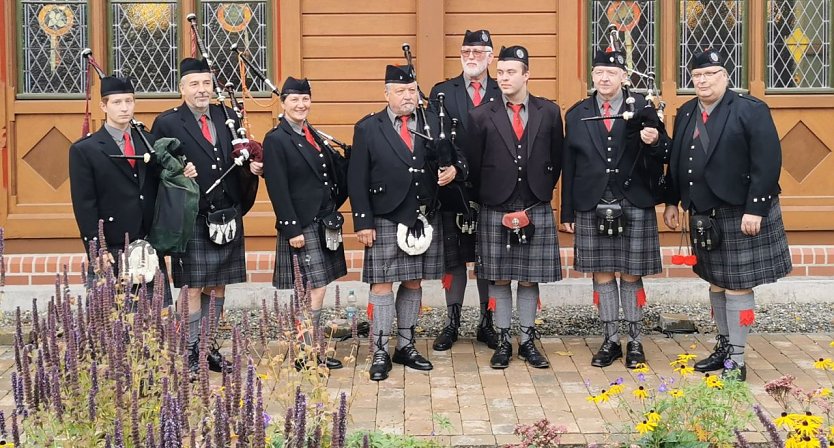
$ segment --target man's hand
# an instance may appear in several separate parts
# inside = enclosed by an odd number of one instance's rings
[[[672,230],[676,230],[678,226],[679,222],[679,211],[677,205],[669,205],[667,204],[664,211],[663,217],[665,225]]]
[[[759,234],[761,229],[761,225],[762,217],[757,215],[747,214],[743,214],[741,222],[741,230],[743,234],[750,236],[755,236]]]
[[[291,247],[298,249],[303,248],[305,244],[305,239],[303,235],[304,234],[291,238],[290,237],[289,243]]]
[[[195,166],[190,162],[188,162],[185,166],[183,171],[183,175],[187,178],[196,178],[197,176],[197,171]]]
[[[438,169],[438,186],[444,186],[448,184],[453,181],[457,174],[457,168],[454,166],[449,166],[449,167]]]
[[[261,176],[263,173],[263,162],[260,162],[250,161],[250,171],[253,175],[257,176]]]
[[[356,232],[357,238],[364,246],[370,248],[373,244],[376,238],[376,233],[375,229],[364,229]]]
[[[575,233],[575,223],[562,223],[561,226],[561,230],[567,233],[571,234]]]
[[[654,145],[659,139],[659,131],[655,128],[645,127],[640,132],[641,139],[645,144],[650,145]]]

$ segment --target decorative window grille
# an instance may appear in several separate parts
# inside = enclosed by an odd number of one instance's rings
[[[607,31],[610,25],[616,26],[621,40],[624,45],[626,64],[629,69],[645,74],[656,72],[657,58],[658,25],[656,20],[657,14],[657,1],[652,0],[619,1],[611,0],[593,0],[591,4],[591,25],[592,59],[597,50],[603,50],[609,46],[609,35]],[[636,89],[646,90],[649,86],[650,80],[633,74],[630,79]]]
[[[227,1],[203,0],[202,5],[203,42],[220,71],[219,78],[220,82],[231,82],[239,90],[241,82],[237,55],[229,49],[233,44],[237,44],[238,48],[245,51],[252,62],[268,74],[267,44],[269,36],[267,23],[269,15],[266,1]],[[247,76],[246,83],[248,88],[253,91],[267,91],[263,83],[251,76]]]
[[[767,5],[767,88],[772,89],[796,89],[831,88],[831,47],[832,25],[831,21],[832,5],[830,1],[788,0],[768,0]]]
[[[144,93],[172,93],[178,91],[178,46],[177,5],[176,0],[150,2],[136,1],[114,0],[111,4],[113,26],[112,43],[113,58],[112,63],[114,74],[132,78],[136,91]]]
[[[725,61],[725,67],[729,73],[730,87],[737,88],[746,88],[746,80],[743,75],[743,68],[746,55],[746,50],[743,44],[744,36],[744,22],[745,0],[682,0],[679,5],[680,27],[680,48],[679,89],[693,89],[689,68],[693,56],[708,48],[713,48],[721,54]]]

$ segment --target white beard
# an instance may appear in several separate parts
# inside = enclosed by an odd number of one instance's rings
[[[483,63],[479,63],[477,67],[473,68],[463,65],[463,72],[467,78],[472,79],[478,79],[483,75],[487,68],[487,65],[484,61]]]

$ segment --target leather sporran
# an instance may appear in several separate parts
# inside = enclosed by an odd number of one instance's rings
[[[529,244],[533,237],[535,230],[535,226],[530,220],[526,210],[505,213],[502,217],[502,224],[507,237],[507,243],[506,247],[508,251],[513,246],[524,245]]]
[[[433,236],[433,228],[430,224],[426,216],[419,214],[417,220],[413,226],[409,227],[401,223],[398,224],[397,235],[397,243],[399,248],[409,255],[419,255],[424,253],[429,249]]]
[[[624,232],[624,223],[622,205],[618,202],[613,202],[609,203],[604,201],[597,204],[595,211],[597,222],[597,228],[598,234],[603,236],[614,237],[618,236]]]
[[[216,244],[221,245],[227,244],[235,239],[237,232],[237,225],[236,221],[238,213],[236,208],[232,207],[211,212],[206,215],[206,221],[209,232],[209,239]]]
[[[332,251],[337,251],[343,242],[342,231],[342,227],[344,223],[344,217],[339,211],[333,211],[319,219],[319,234],[323,248]]]
[[[694,214],[690,216],[690,232],[693,246],[697,249],[702,249],[708,251],[716,250],[720,245],[722,240],[722,235],[721,230],[715,217],[715,212],[707,214]]]

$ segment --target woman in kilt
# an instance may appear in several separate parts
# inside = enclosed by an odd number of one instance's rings
[[[703,372],[724,369],[723,374],[745,380],[744,352],[748,333],[755,320],[754,287],[773,282],[787,275],[792,267],[778,196],[780,192],[781,150],[780,142],[769,108],[761,100],[728,90],[729,76],[718,51],[708,49],[694,57],[690,65],[691,75],[697,96],[677,110],[669,173],[671,179],[664,219],[667,226],[674,229],[679,225],[678,203],[689,213],[689,228],[696,261],[693,271],[709,283],[709,297],[718,332],[717,341],[713,353],[693,366]]]
[[[273,286],[279,289],[293,289],[297,281],[310,288],[312,323],[314,328],[320,328],[321,312],[327,285],[347,273],[343,244],[334,235],[342,230],[330,233],[331,240],[328,244],[324,223],[336,222],[339,207],[345,202],[347,195],[346,181],[338,168],[345,162],[340,155],[326,146],[316,133],[310,129],[307,120],[311,107],[311,90],[308,80],[288,77],[282,88],[280,97],[284,114],[280,124],[267,134],[264,141],[264,175],[269,196],[277,218],[276,227],[278,231]],[[321,362],[331,369],[342,368],[341,361],[328,357]],[[300,279],[295,278],[294,260],[296,259],[302,275]],[[309,337],[304,337],[307,343],[311,342]],[[297,368],[302,364],[296,362]]]
[[[593,273],[593,298],[603,325],[603,343],[592,359],[592,366],[607,367],[624,354],[619,339],[620,307],[628,327],[629,341],[626,351],[626,367],[635,368],[646,361],[640,336],[646,297],[641,277],[658,273],[662,271],[654,198],[648,172],[648,166],[662,167],[664,157],[668,155],[668,137],[655,127],[644,127],[638,135],[627,137],[626,122],[622,120],[581,121],[585,118],[619,114],[628,110],[627,95],[635,99],[634,110],[643,110],[647,100],[641,95],[629,92],[622,87],[628,79],[623,53],[610,50],[598,52],[593,60],[592,77],[595,93],[573,106],[566,114],[566,137],[563,151],[562,202],[561,219],[565,232],[575,233],[574,266],[577,271]],[[621,209],[621,220],[604,225],[603,211]],[[618,287],[616,273],[621,274]]]

